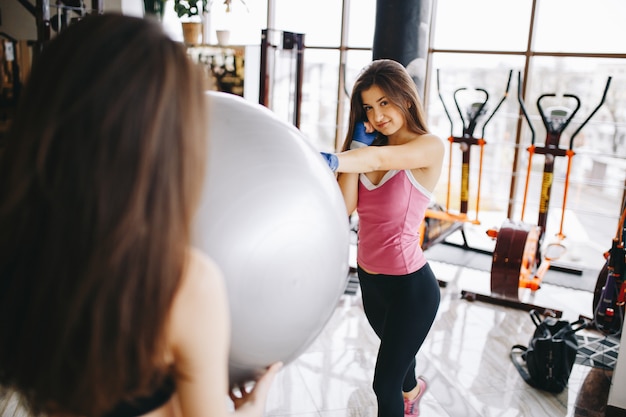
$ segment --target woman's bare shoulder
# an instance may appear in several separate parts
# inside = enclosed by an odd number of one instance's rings
[[[222,279],[222,274],[214,260],[197,248],[191,247],[189,253],[186,273],[185,280],[194,279],[200,279],[204,280],[209,279]]]
[[[222,274],[214,261],[195,248],[189,251],[186,269],[172,308],[169,338],[169,350],[175,371],[177,390],[183,411],[195,410],[195,415],[225,415],[221,401],[228,390],[227,383],[227,370],[230,335],[230,322],[226,289]]]
[[[188,257],[184,274],[173,305],[174,311],[174,317],[186,316],[189,314],[198,314],[203,311],[209,314],[212,312],[204,310],[219,310],[213,312],[218,312],[225,303],[226,297],[226,290],[223,276],[217,264],[209,257],[197,249],[191,247]]]
[[[422,154],[426,152],[432,157],[438,155],[442,155],[445,151],[444,141],[437,135],[429,133],[419,135],[415,135],[405,142],[403,145],[407,152],[417,153]]]
[[[413,140],[408,143],[412,146],[415,151],[423,152],[427,152],[431,157],[442,156],[445,152],[445,148],[444,141],[438,136],[434,134],[430,133],[426,133],[418,136]]]
[[[426,134],[419,135],[418,139],[423,143],[427,143],[432,144],[436,146],[443,146],[444,142],[440,137],[432,133],[424,133]]]

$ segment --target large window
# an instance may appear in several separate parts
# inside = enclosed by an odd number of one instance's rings
[[[306,0],[269,0],[275,19],[270,25],[277,29],[304,33],[306,45],[301,130],[321,149],[329,151],[341,146],[345,132],[348,96],[353,81],[361,68],[372,60],[371,50],[373,41],[376,0],[343,1],[333,0],[322,0],[313,2]]]
[[[538,0],[537,5],[536,30],[534,38],[534,50],[542,52],[591,53],[599,54],[606,53],[624,54],[625,50],[626,28],[624,24],[624,16],[626,16],[626,2],[619,0],[601,0],[593,3],[593,8],[587,0]]]
[[[436,23],[434,27],[433,40],[434,47],[440,49],[471,50],[524,51],[527,45],[528,37],[528,30],[531,19],[531,10],[532,0],[501,1],[497,0],[433,0],[436,7]]]
[[[536,102],[542,94],[555,94],[555,98],[542,101],[546,109],[553,106],[574,106],[563,99],[563,94],[577,95],[582,105],[561,135],[560,147],[568,148],[572,135],[598,105],[608,78],[613,77],[606,101],[572,143],[573,155],[567,176],[567,157],[556,157],[546,233],[546,240],[559,231],[563,209],[565,181],[569,180],[563,230],[569,241],[567,258],[562,262],[599,268],[617,227],[626,181],[626,49],[623,45],[626,29],[621,20],[626,14],[626,3],[622,0],[600,0],[591,5],[586,0],[432,0],[427,76],[424,101],[431,130],[443,138],[461,134],[462,126],[454,98],[456,89],[466,88],[456,95],[462,113],[483,96],[474,89],[484,89],[489,95],[486,112],[474,133],[486,140],[481,167],[479,148],[471,146],[469,211],[479,210],[482,227],[498,226],[506,219],[520,220],[529,159],[530,129],[518,102],[518,77],[522,82],[522,97],[534,130],[536,145],[545,144],[546,131]],[[242,17],[231,38],[232,42],[259,45],[262,27],[305,34],[304,79],[300,129],[318,149],[326,151],[340,148],[346,132],[350,90],[360,70],[371,60],[375,23],[376,0],[246,0],[247,10],[238,7]],[[438,202],[450,210],[458,210],[461,178],[461,151],[454,143],[449,149],[443,175],[435,194]],[[523,219],[528,222],[536,222],[544,167],[544,155],[533,155]],[[294,74],[287,69],[275,72],[275,101],[284,89],[286,97]],[[508,96],[486,127],[481,126],[504,95],[511,74]],[[482,171],[479,207],[476,202],[479,167]],[[491,250],[495,242],[487,239],[477,244]],[[212,24],[216,29],[223,18],[214,13]]]
[[[450,125],[437,95],[436,70],[440,75],[440,86],[443,98],[449,101],[448,106],[456,113],[452,97],[454,89],[461,87],[486,89],[494,100],[503,89],[503,78],[510,69],[514,72],[510,95],[485,131],[485,147],[480,208],[487,226],[493,226],[505,219],[521,220],[527,168],[531,164],[524,221],[537,223],[545,161],[543,154],[530,157],[531,131],[518,105],[518,76],[522,81],[522,97],[535,133],[535,145],[545,145],[547,133],[537,102],[542,95],[555,94],[541,99],[540,105],[546,117],[554,106],[574,110],[577,105],[575,99],[563,96],[569,94],[580,98],[580,108],[560,135],[559,148],[567,149],[572,141],[573,155],[568,175],[568,157],[555,156],[545,241],[553,240],[560,230],[566,235],[567,252],[559,261],[564,267],[583,268],[600,268],[604,262],[603,252],[607,250],[615,234],[624,196],[626,173],[626,151],[624,133],[626,125],[626,56],[623,41],[626,29],[617,20],[626,13],[626,4],[618,0],[605,0],[595,3],[593,8],[580,0],[527,0],[510,3],[493,0],[437,0],[431,37],[429,93],[427,99],[428,116],[434,131],[443,137],[450,136]],[[460,151],[452,146],[450,185],[454,192],[460,181]],[[600,102],[609,76],[612,80],[605,103],[572,140],[572,136]],[[447,175],[439,184],[438,198],[447,193],[448,181]],[[477,175],[477,156],[472,152],[472,175]],[[471,193],[476,191],[476,181],[472,181]]]

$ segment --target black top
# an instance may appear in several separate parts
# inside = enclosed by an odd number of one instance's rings
[[[176,388],[174,380],[172,376],[168,376],[164,381],[160,388],[152,395],[147,397],[141,397],[131,401],[126,401],[119,404],[111,411],[103,415],[102,417],[134,417],[146,414],[162,406],[167,403],[174,393]]]

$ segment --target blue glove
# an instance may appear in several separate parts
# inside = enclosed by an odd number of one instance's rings
[[[331,153],[321,152],[320,153],[332,171],[333,172],[337,171],[338,165],[338,158],[335,154]]]
[[[354,149],[362,147],[371,145],[377,136],[377,132],[367,133],[366,128],[364,122],[357,122],[354,127],[354,131],[351,144],[350,145],[350,149]]]

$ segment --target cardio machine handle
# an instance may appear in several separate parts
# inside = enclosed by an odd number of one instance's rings
[[[521,109],[526,120],[531,133],[531,145],[535,145],[535,131],[523,101],[522,98],[522,91],[521,70],[518,74],[518,100]]]
[[[439,69],[437,69],[436,72],[437,89],[438,95],[443,106],[444,110],[445,113],[450,123],[451,129],[450,137],[452,138],[454,135],[454,123],[448,111],[447,107],[443,98],[441,94],[440,85]]]
[[[569,149],[572,151],[574,138],[589,121],[595,114],[604,103],[612,78],[613,77],[609,76],[600,102],[592,112],[578,128],[572,135],[570,139]]]
[[[506,88],[503,96],[497,105],[494,109],[491,114],[484,123],[482,127],[481,136],[481,138],[484,138],[484,135],[485,129],[487,125],[491,120],[496,113],[497,111],[508,96],[513,70],[510,70]]]
[[[484,99],[480,102],[480,106],[477,111],[475,111],[473,115],[469,116],[469,118],[467,121],[467,125],[462,111],[459,105],[457,98],[457,93],[468,89],[465,87],[461,87],[454,91],[453,96],[454,101],[460,117],[462,121],[463,125],[463,132],[465,135],[466,131],[469,135],[473,136],[473,130],[475,129],[477,120],[486,104],[489,98],[489,94],[485,89],[481,88],[475,88],[474,90],[480,92],[484,94]]]
[[[469,131],[473,136],[473,131],[475,127],[475,122],[487,103],[489,96],[486,90],[481,88],[476,88],[477,91],[481,91],[485,96],[485,100],[481,104],[480,108],[474,114],[474,119],[469,121],[471,125],[474,121],[474,125],[470,128],[465,126],[465,120],[457,100],[456,95],[458,91],[464,90],[467,88],[460,88],[454,92],[454,98],[455,104],[463,122],[463,127],[464,131]],[[499,103],[497,105],[484,123],[482,127],[481,139],[484,138],[485,129],[487,125],[501,106],[502,104],[508,96],[513,70],[510,70],[505,92]],[[442,96],[440,86],[440,71],[438,68],[436,72],[437,92],[445,113],[450,123],[451,129],[450,138],[454,137],[454,123]]]
[[[576,102],[576,106],[569,116],[557,129],[553,129],[550,124],[544,111],[541,105],[541,101],[546,98],[551,97],[556,97],[556,94],[551,93],[549,94],[542,94],[537,100],[537,107],[544,125],[549,132],[560,136],[560,135],[570,123],[574,116],[580,108],[581,104],[580,99],[576,95],[570,94],[563,94],[563,97],[572,98]]]

